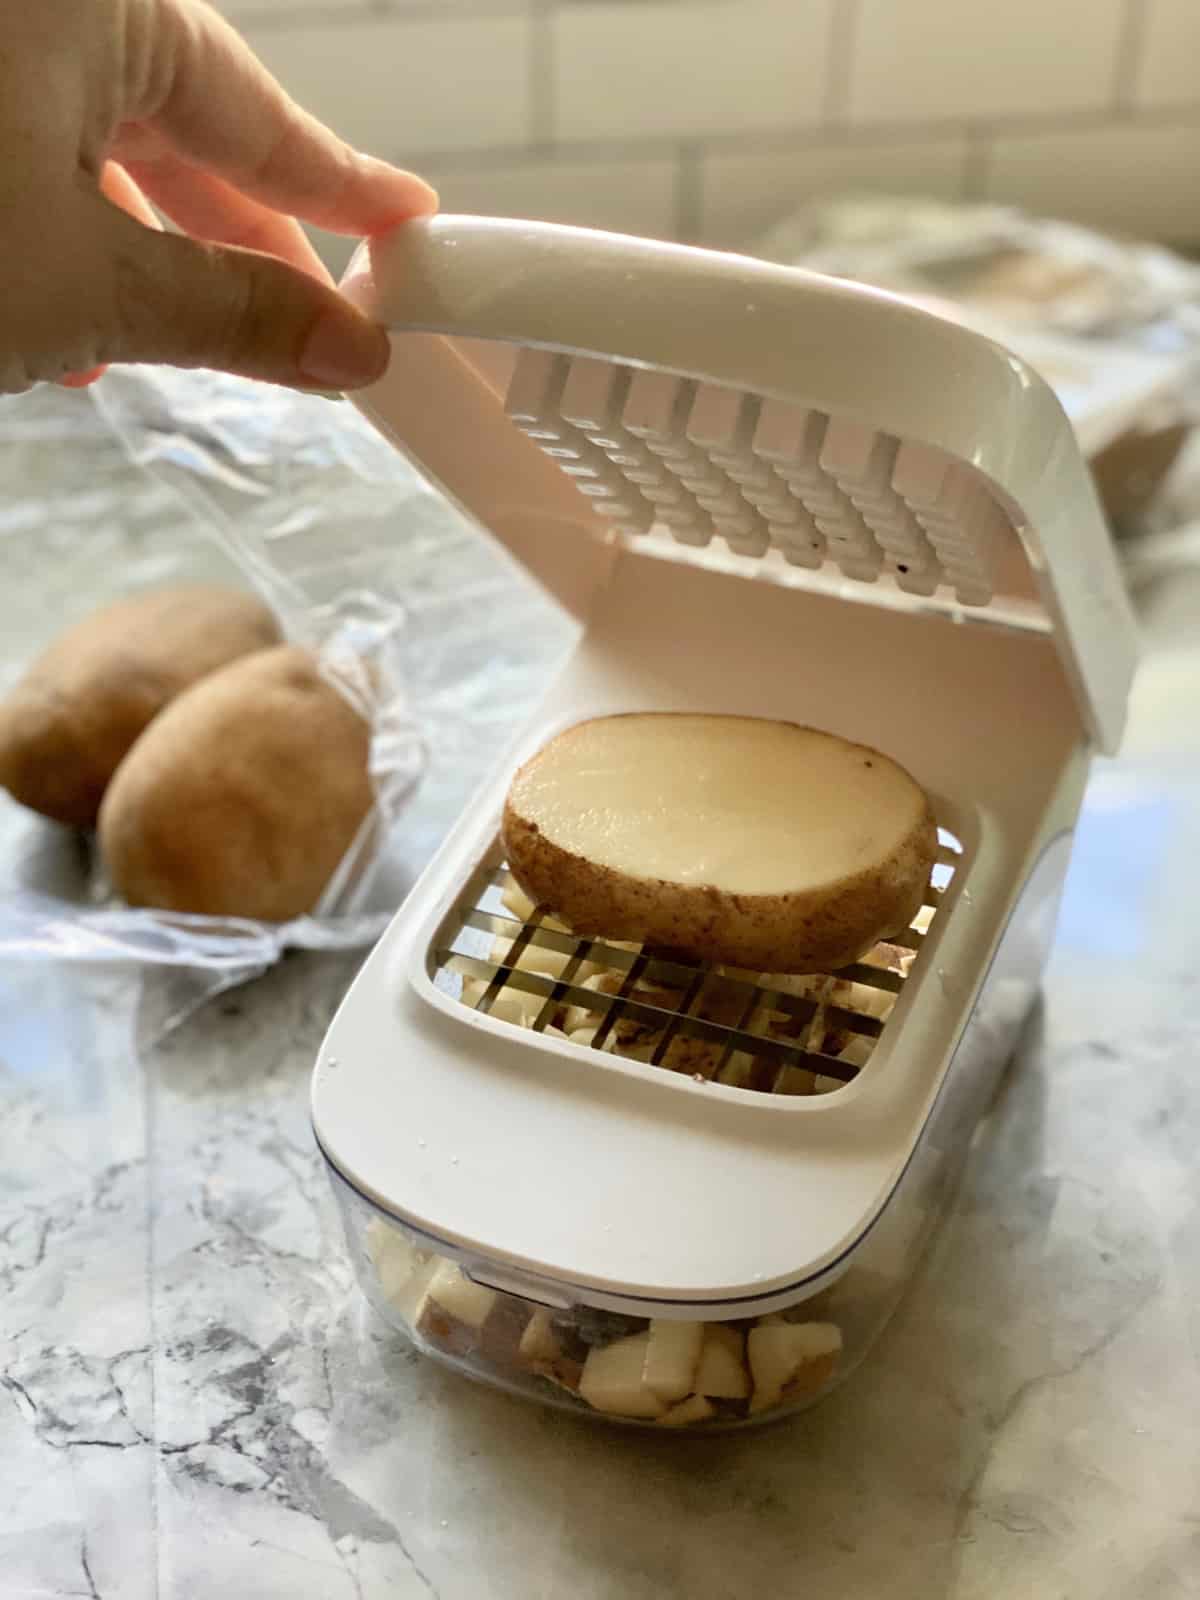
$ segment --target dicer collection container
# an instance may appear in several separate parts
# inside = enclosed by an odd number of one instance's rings
[[[1133,625],[1091,482],[1058,401],[1030,368],[994,344],[886,294],[743,258],[548,225],[445,217],[409,224],[360,252],[343,288],[394,333],[392,373],[359,401],[373,421],[581,622],[581,642],[509,757],[456,825],[362,971],[332,1024],[314,1073],[313,1115],[365,1294],[418,1348],[474,1376],[563,1408],[647,1427],[742,1427],[812,1403],[860,1361],[900,1296],[1033,1001],[1049,945],[1090,755],[1118,744],[1133,663]],[[938,813],[943,848],[927,905],[908,933],[847,971],[799,978],[701,967],[652,950],[576,938],[523,899],[507,876],[497,828],[511,772],[555,733],[582,719],[624,711],[713,711],[804,723],[886,751],[924,785]]]

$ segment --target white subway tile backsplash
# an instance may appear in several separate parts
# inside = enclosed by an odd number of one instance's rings
[[[478,149],[521,144],[530,136],[530,19],[478,17],[431,21],[396,17],[244,30],[251,44],[296,99],[359,148],[412,165],[421,152]]]
[[[1200,113],[1200,0],[870,0],[217,0],[295,97],[359,146],[431,173],[448,208],[531,215],[663,236],[677,233],[731,246],[751,240],[798,202],[839,191],[910,192],[950,197],[965,191],[970,136],[992,195],[1105,225],[1200,242],[1200,149],[1187,106]],[[323,237],[322,247],[336,264],[346,248]]]
[[[1054,113],[1102,107],[1111,103],[1124,0],[945,0],[858,0],[857,29],[850,76],[849,117],[855,123],[980,119],[1014,115]]]
[[[376,15],[397,13],[413,19],[459,14],[522,14],[531,10],[531,0],[212,0],[218,10],[239,25],[263,22],[276,26],[347,12]]]
[[[1200,241],[1200,122],[1140,127],[1123,122],[1105,127],[996,138],[989,154],[986,193],[990,198],[1107,229],[1187,243]]]
[[[762,154],[710,154],[703,163],[699,241],[724,247],[750,247],[764,231],[803,203],[837,193],[916,194],[951,199],[963,194],[969,149],[965,135],[937,139],[829,147],[799,146],[791,151]]]
[[[1138,106],[1152,107],[1189,102],[1200,103],[1200,0],[1139,0],[1144,12],[1142,49],[1135,89],[1135,99]]]
[[[819,120],[828,59],[833,0],[657,0],[634,6],[623,0],[562,7],[553,16],[553,86],[556,136],[568,140],[703,135],[733,131],[807,125]]]
[[[372,9],[372,0],[216,0],[216,9],[238,25],[263,20],[280,23],[311,18],[312,14],[331,14],[351,11],[368,14]]]
[[[300,21],[325,14],[334,14],[349,10],[364,13],[371,10],[371,0],[216,0],[216,10],[240,27],[249,22],[269,21],[275,24]]]
[[[637,161],[592,162],[543,160],[450,171],[424,170],[424,175],[438,188],[443,212],[530,218],[669,239],[676,237],[677,162],[669,157]],[[309,230],[329,269],[340,276],[356,243],[318,230]]]

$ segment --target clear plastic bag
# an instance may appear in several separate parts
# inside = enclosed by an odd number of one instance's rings
[[[375,809],[311,915],[283,925],[166,914],[126,907],[112,895],[90,842],[11,806],[0,817],[0,957],[132,963],[187,972],[189,1003],[263,971],[290,948],[322,950],[365,948],[379,935],[420,865],[540,689],[569,636],[566,623],[498,552],[347,405],[210,373],[135,368],[112,371],[93,392],[97,418],[78,397],[48,395],[6,403],[0,422],[6,437],[19,439],[9,500],[0,522],[0,592],[23,614],[6,629],[5,676],[15,679],[28,657],[64,626],[137,587],[240,576],[273,608],[288,639],[312,649],[335,683],[369,716]]]

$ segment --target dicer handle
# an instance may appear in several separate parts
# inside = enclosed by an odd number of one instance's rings
[[[590,504],[571,482],[505,415],[502,398],[453,340],[432,334],[396,332],[392,365],[381,381],[348,397],[389,440],[495,539],[573,616],[582,620],[613,556],[595,537],[599,526]],[[342,288],[370,315],[373,280],[362,262],[349,273]]]

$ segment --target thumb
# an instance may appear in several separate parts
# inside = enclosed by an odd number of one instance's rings
[[[211,368],[300,388],[348,389],[365,386],[384,375],[391,346],[387,335],[332,288],[270,256],[210,244],[144,227],[122,213],[110,210],[113,326],[104,359]]]

